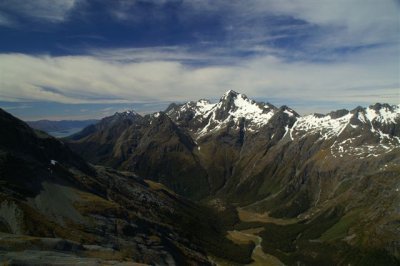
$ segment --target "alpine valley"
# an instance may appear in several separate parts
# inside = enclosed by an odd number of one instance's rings
[[[131,111],[116,113],[66,138],[56,139],[41,131],[32,129],[26,123],[0,110],[0,261],[11,264],[52,264],[56,260],[62,264],[127,265],[400,265],[400,105],[376,104],[366,107],[302,116],[287,106],[277,107],[271,104],[253,101],[243,94],[229,90],[215,104],[207,100],[170,105],[165,111],[144,115]]]

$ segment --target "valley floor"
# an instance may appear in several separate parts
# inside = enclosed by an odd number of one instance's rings
[[[227,238],[235,243],[240,244],[245,244],[249,242],[254,242],[255,246],[251,255],[253,262],[246,265],[253,266],[279,266],[286,265],[279,260],[279,259],[272,255],[264,252],[261,245],[262,241],[267,241],[258,235],[265,229],[261,226],[255,225],[255,227],[250,228],[242,230],[233,230],[227,231]],[[263,224],[270,223],[282,225],[292,224],[298,222],[298,219],[281,219],[269,217],[268,213],[257,213],[253,211],[247,210],[243,208],[237,208],[239,218],[241,222],[246,223],[259,223]],[[234,263],[215,258],[210,258],[219,266],[229,266],[236,265]]]
[[[268,265],[275,266],[279,266],[284,265],[280,260],[273,256],[269,254],[264,253],[261,246],[263,239],[256,234],[264,230],[262,227],[260,228],[255,228],[238,231],[239,230],[228,231],[227,237],[235,243],[242,244],[251,241],[255,243],[255,247],[252,253],[252,259],[255,261],[247,265],[256,266]]]

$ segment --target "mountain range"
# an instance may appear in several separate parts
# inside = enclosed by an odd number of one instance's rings
[[[80,247],[69,255],[76,260],[89,260],[101,257],[103,263],[123,260],[162,265],[204,265],[215,263],[222,265],[246,264],[251,262],[274,265],[399,265],[400,251],[400,105],[379,104],[328,113],[302,116],[287,106],[277,107],[268,103],[256,102],[245,95],[229,90],[215,104],[205,99],[183,104],[171,104],[165,111],[142,116],[133,111],[120,112],[105,118],[69,137],[59,140],[34,130],[5,112],[1,112],[2,133],[0,145],[2,152],[1,179],[5,184],[2,189],[1,229],[9,235],[15,234],[24,239],[32,236],[60,241],[71,241]],[[21,242],[33,249],[29,240],[3,244],[8,255]],[[42,221],[43,227],[39,232],[27,221]],[[64,231],[78,232],[82,236],[78,239]],[[23,221],[20,227],[15,227],[15,221]]]

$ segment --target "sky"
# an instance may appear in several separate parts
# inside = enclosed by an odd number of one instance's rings
[[[34,0],[0,0],[0,107],[25,120],[48,119],[77,119],[100,118],[121,110],[133,109],[142,114],[162,110],[172,102],[183,102],[205,98],[216,101],[229,89],[246,94],[250,98],[271,103],[278,106],[286,104],[301,114],[317,112],[323,113],[342,108],[352,109],[359,105],[366,106],[377,102],[395,104],[400,104],[400,1],[396,0],[149,0]]]

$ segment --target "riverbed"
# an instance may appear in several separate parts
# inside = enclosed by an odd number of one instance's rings
[[[242,243],[246,243],[250,241],[254,242],[255,246],[251,255],[253,262],[246,265],[253,266],[280,266],[284,265],[280,260],[273,256],[263,252],[261,245],[263,240],[260,236],[256,235],[261,232],[265,228],[260,227],[258,228],[254,228],[240,231],[236,230],[232,231],[228,231],[227,237],[234,242],[238,243],[238,244]]]

